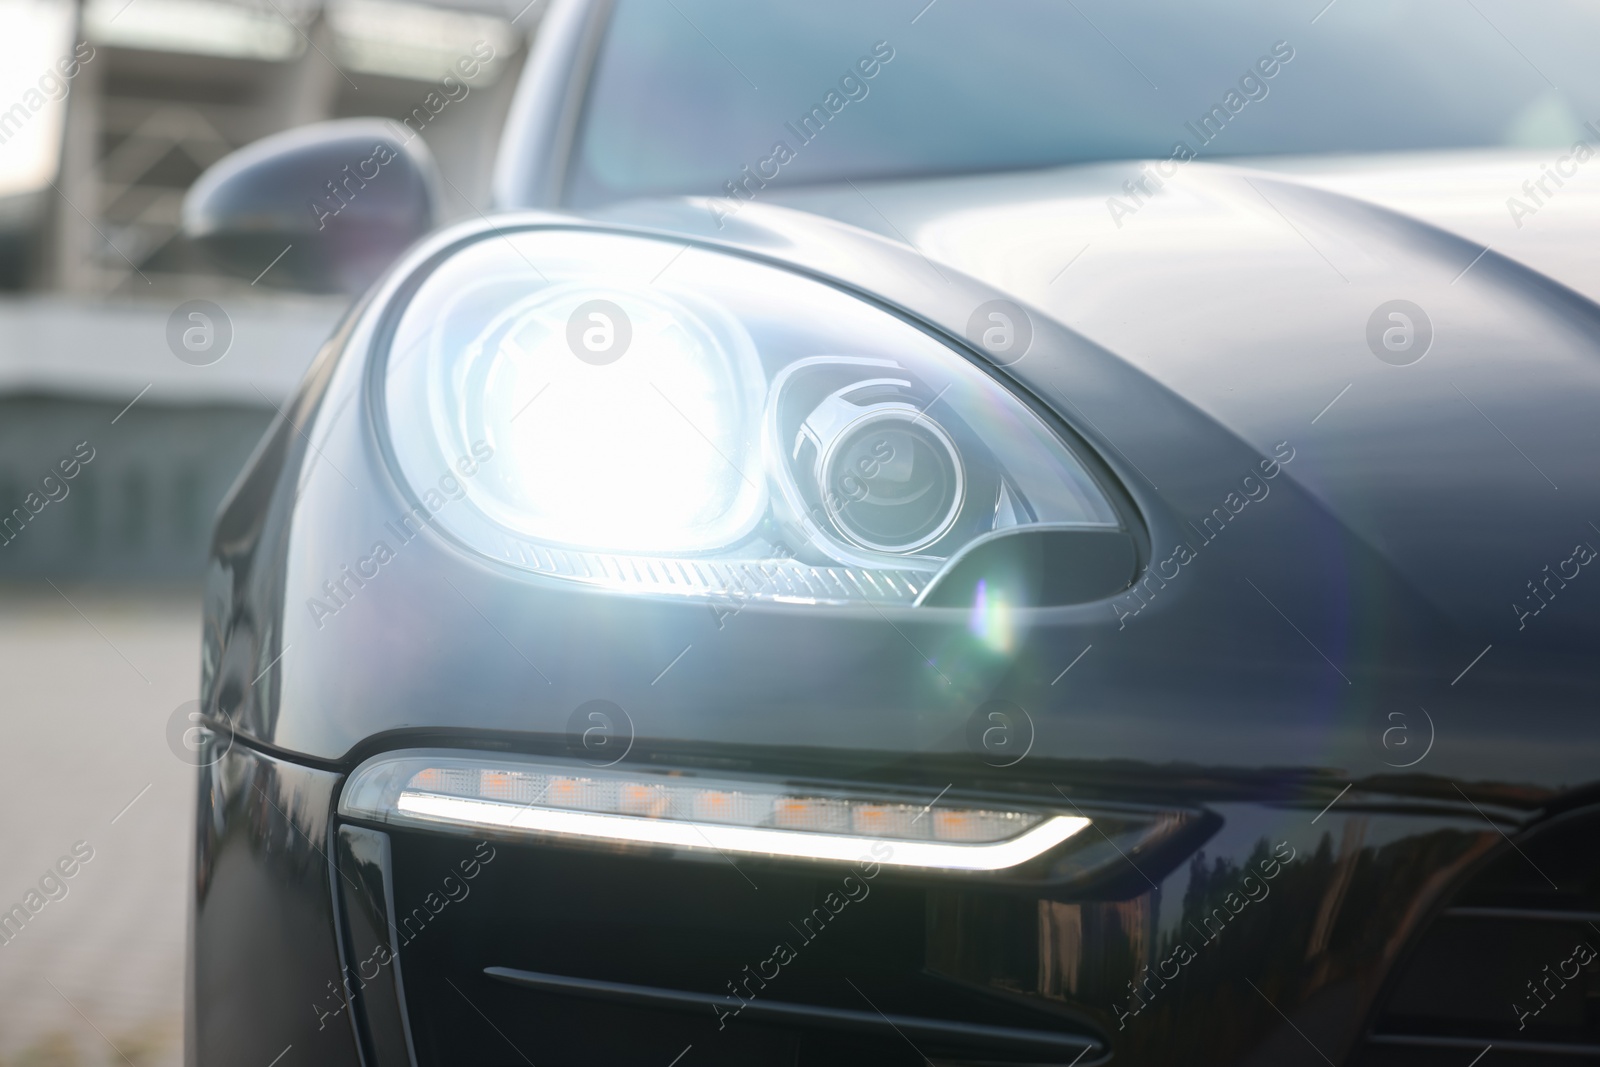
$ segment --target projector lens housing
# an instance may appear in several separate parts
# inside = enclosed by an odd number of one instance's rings
[[[964,502],[964,471],[960,454],[947,433],[908,404],[877,405],[848,426],[820,455],[818,481],[828,487],[829,516],[842,535],[859,548],[886,553],[913,553],[938,541],[955,523]]]

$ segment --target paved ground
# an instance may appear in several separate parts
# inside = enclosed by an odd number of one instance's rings
[[[177,706],[198,696],[200,606],[197,590],[122,595],[63,586],[66,598],[44,585],[41,590],[0,587],[0,913],[20,903],[52,866],[82,841],[94,856],[66,881],[67,894],[44,905],[9,943],[0,943],[0,1067],[129,1064],[140,1067],[181,1063],[181,989],[194,770],[172,754],[166,742],[166,722]]]

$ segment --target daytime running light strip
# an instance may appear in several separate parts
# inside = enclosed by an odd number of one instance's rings
[[[1002,870],[1035,858],[1089,826],[1089,818],[1056,815],[1014,838],[992,843],[966,844],[804,832],[544,808],[408,791],[400,794],[396,805],[399,812],[423,819],[597,839],[730,852],[853,862],[869,852],[873,845],[884,843],[894,849],[891,858],[874,857],[882,864],[894,866],[977,871]]]

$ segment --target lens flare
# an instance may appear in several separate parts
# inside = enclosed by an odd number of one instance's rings
[[[1001,593],[990,593],[986,579],[980,579],[976,585],[973,605],[969,618],[969,631],[992,650],[1002,653],[1010,652],[1013,644],[1013,630],[1011,613]]]

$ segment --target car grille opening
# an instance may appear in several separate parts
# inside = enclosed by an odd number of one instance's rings
[[[417,1065],[535,1063],[545,1067],[613,1062],[671,1062],[690,1045],[695,1065],[763,1063],[796,1067],[848,1064],[1097,1064],[1106,1060],[1105,1041],[1059,1006],[1024,1004],[939,977],[925,969],[930,891],[905,878],[850,879],[851,868],[708,860],[664,860],[659,855],[493,843],[490,859],[469,882],[461,876],[462,861],[474,856],[474,841],[417,831],[360,832],[389,840],[394,928],[403,975],[403,1012]]]
[[[1388,986],[1357,1064],[1361,1067],[1459,1065],[1493,1044],[1492,1063],[1506,1065],[1600,1064],[1600,811],[1588,809],[1553,819],[1502,851],[1454,894],[1420,936]]]

